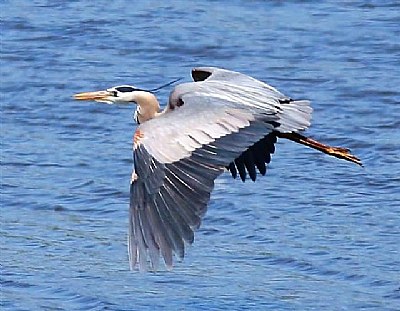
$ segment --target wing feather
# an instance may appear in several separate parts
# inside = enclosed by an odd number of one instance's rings
[[[153,231],[157,242],[160,249],[161,254],[167,267],[172,267],[173,262],[172,255],[172,248],[171,243],[169,240],[168,235],[156,207],[148,209],[148,215],[151,220],[150,222],[152,226],[151,228]],[[139,266],[140,270],[147,270],[147,262],[139,262]],[[152,268],[155,270],[157,267],[158,258],[156,263],[152,262]],[[143,255],[146,256],[146,252],[144,252]]]
[[[157,210],[160,219],[165,233],[166,231],[166,237],[168,241],[175,253],[177,253],[180,258],[182,258],[184,253],[184,244],[182,238],[177,230],[172,217],[168,210],[168,206],[161,195],[157,195],[155,198],[155,206]]]
[[[155,226],[151,226],[150,223],[151,218],[149,216],[149,209],[139,209],[138,212],[138,221],[139,225],[142,230],[142,234],[143,240],[145,244],[149,251],[149,256],[154,267],[155,269],[158,265],[159,253],[159,248],[155,240],[153,228]]]
[[[162,190],[165,197],[168,197],[169,200],[175,203],[175,207],[184,220],[187,225],[192,229],[197,229],[200,225],[201,219],[199,213],[194,209],[192,209],[190,201],[177,189],[175,185],[174,185],[169,181]]]

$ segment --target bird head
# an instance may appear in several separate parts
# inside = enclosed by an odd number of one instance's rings
[[[165,84],[150,90],[146,90],[142,89],[129,85],[125,85],[115,86],[105,90],[101,91],[89,92],[79,93],[74,95],[74,99],[79,100],[94,100],[98,102],[102,102],[110,104],[117,103],[137,103],[139,97],[143,96],[143,92],[150,94],[158,91],[163,88],[173,84],[182,79],[178,78]]]
[[[116,86],[100,91],[79,93],[74,95],[74,99],[79,100],[93,100],[99,102],[103,102],[108,104],[121,103],[136,103],[136,97],[138,92],[142,92],[142,90],[130,85],[123,85],[119,86]]]

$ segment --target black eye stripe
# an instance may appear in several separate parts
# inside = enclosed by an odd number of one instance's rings
[[[115,88],[117,91],[122,92],[132,92],[136,90],[134,87],[124,86]]]

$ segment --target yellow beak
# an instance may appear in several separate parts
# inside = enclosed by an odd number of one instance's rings
[[[111,96],[110,92],[106,91],[97,91],[95,92],[89,92],[79,93],[74,95],[74,99],[79,100],[105,100],[110,96]]]

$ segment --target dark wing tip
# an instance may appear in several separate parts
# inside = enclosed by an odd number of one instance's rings
[[[236,178],[239,172],[240,179],[244,182],[248,174],[251,180],[255,181],[257,177],[256,167],[258,169],[261,175],[265,175],[267,170],[267,165],[271,160],[271,154],[273,154],[275,150],[275,144],[277,140],[275,133],[269,133],[260,140],[251,146],[232,162],[226,167],[230,171],[233,178]]]
[[[205,79],[209,78],[212,74],[212,70],[208,70],[204,68],[193,68],[191,73],[192,77],[195,82],[207,80]]]

